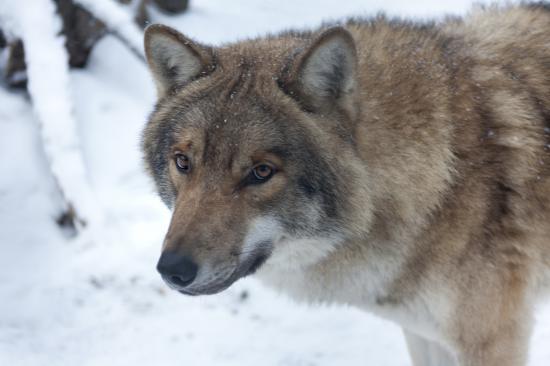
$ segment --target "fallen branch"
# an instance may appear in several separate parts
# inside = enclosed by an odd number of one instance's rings
[[[143,34],[142,30],[135,24],[133,16],[120,5],[112,0],[75,0],[75,2],[91,13],[96,18],[105,24],[108,31],[123,42],[138,58],[145,62],[142,42]]]
[[[25,57],[28,79],[28,89],[36,115],[40,124],[40,130],[44,148],[50,167],[65,201],[66,212],[70,212],[74,219],[75,228],[81,230],[86,226],[96,227],[102,222],[100,209],[89,185],[73,113],[68,67],[68,57],[64,44],[64,38],[60,36],[61,22],[57,14],[53,2],[41,0],[27,0],[23,2],[13,2],[4,5],[1,16],[10,29],[25,45]]]

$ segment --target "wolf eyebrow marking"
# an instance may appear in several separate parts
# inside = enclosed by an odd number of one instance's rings
[[[291,151],[288,146],[284,146],[280,145],[278,146],[271,147],[267,149],[266,150],[267,153],[275,155],[283,159],[283,160],[291,157]]]

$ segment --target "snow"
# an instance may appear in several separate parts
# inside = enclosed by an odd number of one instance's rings
[[[58,75],[47,68],[31,73],[47,80],[51,87],[51,99],[64,98],[74,101],[73,111],[87,174],[95,195],[95,202],[104,213],[105,228],[100,240],[92,241],[88,238],[67,239],[53,222],[61,207],[61,198],[49,169],[47,155],[41,145],[40,122],[25,95],[10,93],[0,87],[0,265],[0,365],[28,366],[55,365],[155,365],[292,366],[373,365],[404,366],[410,364],[400,329],[391,323],[351,308],[306,306],[297,304],[265,288],[253,279],[242,280],[223,293],[214,296],[191,298],[168,290],[154,269],[170,214],[153,192],[152,182],[144,175],[139,148],[140,131],[154,102],[155,88],[143,63],[116,38],[109,35],[97,45],[85,70],[71,70],[68,79],[59,84]],[[368,1],[291,1],[217,0],[191,0],[191,11],[172,19],[153,10],[156,20],[171,24],[199,41],[216,44],[293,26],[302,27],[315,25],[324,20],[349,15],[373,14],[382,8],[395,15],[410,15],[420,18],[450,11],[462,15],[469,7],[469,1]],[[538,310],[529,366],[546,366],[550,359],[550,305]]]

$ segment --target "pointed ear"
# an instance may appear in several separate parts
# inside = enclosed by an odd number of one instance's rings
[[[202,76],[206,75],[214,69],[213,55],[211,49],[200,45],[190,40],[174,29],[160,24],[154,24],[147,27],[145,31],[144,41],[146,57],[157,86],[159,98],[171,93],[175,90]]]
[[[357,58],[355,43],[350,33],[342,27],[334,27],[325,31],[316,38],[307,49],[296,58],[290,73],[290,81],[291,89],[297,96],[306,108],[316,111],[321,111],[327,108],[334,107],[334,102],[344,108],[351,107],[349,102],[356,87],[356,80]]]

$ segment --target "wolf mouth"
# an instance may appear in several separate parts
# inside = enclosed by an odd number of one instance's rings
[[[270,253],[260,253],[253,258],[251,258],[235,268],[235,270],[225,279],[219,282],[210,283],[205,286],[198,286],[194,288],[192,285],[187,288],[176,287],[178,288],[171,287],[182,294],[193,296],[216,294],[228,288],[239,279],[250,275],[256,272],[266,261],[269,257]]]
[[[244,277],[253,274],[265,263],[269,256],[268,254],[259,254],[254,260],[246,272],[243,276]]]

